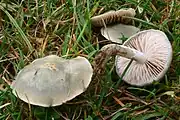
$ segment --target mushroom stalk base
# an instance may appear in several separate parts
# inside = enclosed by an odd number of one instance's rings
[[[147,59],[145,55],[141,52],[136,50],[122,45],[113,44],[109,44],[107,45],[103,47],[101,47],[103,48],[99,51],[105,53],[107,58],[111,56],[118,55],[119,55],[126,58],[135,60],[137,62],[141,64],[145,63],[145,62]]]

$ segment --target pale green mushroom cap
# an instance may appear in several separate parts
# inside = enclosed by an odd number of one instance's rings
[[[119,43],[121,44],[123,43],[123,39],[128,38],[133,35],[140,31],[140,29],[136,27],[135,26],[122,24],[121,23],[119,24],[111,25],[101,28],[101,34],[107,39],[112,41],[113,42]]]
[[[19,72],[16,78],[13,82],[11,86],[13,90],[13,93],[22,100],[28,103],[35,105],[46,107],[61,105],[62,104],[69,100],[73,99],[74,98],[78,95],[84,92],[89,85],[90,83],[93,72],[92,66],[91,65],[87,59],[83,57],[78,57],[68,60],[59,57],[55,55],[51,55],[46,57],[37,59],[33,61],[30,65],[28,65]]]

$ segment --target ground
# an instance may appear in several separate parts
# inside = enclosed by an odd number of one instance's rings
[[[47,120],[52,119],[68,119],[75,120],[84,119],[88,120],[99,119],[110,119],[114,120],[127,119],[139,120],[152,119],[178,120],[180,115],[180,35],[180,2],[177,0],[135,0],[100,0],[96,1],[86,0],[34,0],[29,0],[25,1],[21,0],[1,0],[0,5],[0,61],[0,119],[8,120],[17,119]],[[72,100],[60,106],[47,108],[40,107],[27,104],[14,96],[9,85],[11,84],[17,74],[23,67],[31,62],[35,59],[51,54],[55,54],[64,58],[69,59],[78,56],[85,56],[92,64],[100,48],[108,42],[101,38],[97,30],[92,28],[90,19],[91,17],[105,12],[111,10],[118,10],[122,8],[134,8],[136,11],[136,15],[133,21],[133,25],[140,28],[141,30],[150,29],[158,29],[166,33],[173,47],[173,61],[168,71],[165,76],[161,81],[145,87],[137,87],[129,85],[122,81],[117,81],[119,80],[115,72],[113,58],[109,60],[105,67],[105,74],[100,76],[94,76],[90,86],[88,88],[84,93]],[[120,82],[117,88],[115,84]]]

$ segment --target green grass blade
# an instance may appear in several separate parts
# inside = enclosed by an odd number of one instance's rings
[[[33,48],[30,42],[23,31],[22,30],[19,26],[15,19],[12,17],[10,13],[1,6],[0,7],[0,8],[8,17],[13,24],[16,28],[21,36],[25,42],[28,48],[31,53],[33,52]],[[25,45],[24,42],[23,45]]]

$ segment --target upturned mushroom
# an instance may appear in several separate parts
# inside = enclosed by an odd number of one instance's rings
[[[127,65],[130,61],[132,59],[134,60],[133,61],[123,78],[124,81],[132,85],[138,86],[142,86],[150,84],[154,81],[158,81],[159,80],[164,76],[170,65],[172,58],[172,48],[170,43],[167,37],[163,32],[158,30],[151,29],[149,30],[145,30],[137,33],[129,38],[123,45],[113,44],[109,44],[103,47],[102,48],[96,58],[96,60],[101,61],[108,60],[106,59],[115,54],[116,58],[115,63],[116,67],[116,71],[119,76],[121,76]],[[102,58],[103,53],[107,57],[103,58]]]
[[[124,23],[126,24],[130,21],[132,20],[128,18],[126,18],[123,16],[134,17],[135,15],[136,14],[134,9],[133,8],[129,8],[127,9],[122,9],[115,11],[110,11],[103,14],[92,17],[91,20],[92,25],[96,27],[104,27],[105,24],[118,23]]]
[[[123,42],[123,38],[129,37],[133,35],[139,31],[140,31],[140,29],[135,27],[136,26],[128,25],[125,24],[129,24],[131,20],[130,18],[127,18],[127,16],[130,17],[134,17],[135,15],[136,14],[134,9],[132,8],[123,8],[121,9],[116,11],[112,11],[106,12],[103,14],[98,15],[91,18],[91,22],[94,27],[98,27],[101,28],[101,34],[107,39],[113,41],[111,42],[116,42],[122,44]]]
[[[30,64],[24,67],[18,74],[16,78],[13,82],[11,86],[13,90],[13,94],[21,99],[27,103],[40,106],[47,107],[60,105],[74,98],[78,95],[84,92],[90,83],[93,72],[91,65],[87,59],[83,57],[78,57],[71,59],[67,60],[59,57],[55,55],[51,55],[43,58],[40,58],[35,60]]]

